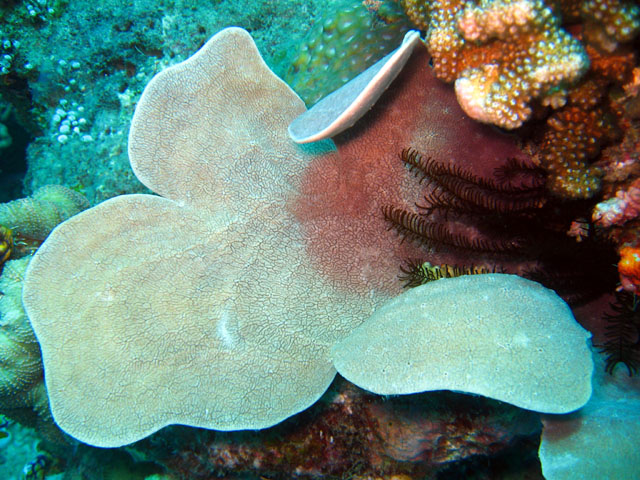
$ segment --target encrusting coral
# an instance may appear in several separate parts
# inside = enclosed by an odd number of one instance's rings
[[[45,434],[58,437],[59,433],[53,424],[44,383],[40,353],[40,349],[22,304],[22,290],[25,271],[30,260],[29,250],[37,248],[55,226],[89,206],[87,200],[80,194],[63,186],[49,185],[39,189],[32,196],[0,204],[0,265],[8,259],[1,270],[0,283],[0,411],[23,423],[31,425],[38,424]]]
[[[30,259],[29,256],[7,262],[0,277],[0,412],[22,423],[33,426],[37,425],[43,434],[58,438],[60,434],[54,426],[49,407],[44,381],[39,345],[36,339],[22,304],[22,289],[25,271]]]
[[[353,244],[358,251],[339,250],[326,227],[345,237],[353,213],[343,199],[340,212],[323,210],[336,221],[323,227],[299,208],[323,200],[304,185],[309,163],[338,157],[329,141],[303,150],[289,140],[286,126],[305,109],[302,101],[266,67],[247,31],[231,27],[215,35],[195,56],[158,74],[146,88],[131,123],[129,151],[134,171],[142,182],[160,195],[127,195],[111,199],[64,222],[45,241],[28,266],[22,298],[42,350],[47,389],[54,418],[63,429],[80,440],[99,446],[116,446],[135,441],[171,423],[226,430],[266,428],[309,406],[320,397],[336,374],[330,354],[332,346],[361,324],[399,288],[391,277],[383,278],[375,267],[388,252]],[[332,276],[313,255],[324,249],[338,263],[369,255],[369,261]],[[559,411],[576,408],[585,390],[576,387],[577,396],[540,394],[559,403],[544,410]],[[327,173],[322,193],[340,194],[344,179]],[[583,385],[583,369],[561,372],[575,375],[575,384]],[[525,351],[537,356],[537,342],[532,337]],[[572,352],[555,348],[546,350],[564,357]],[[499,354],[486,357],[488,363],[503,361]],[[464,315],[450,318],[453,323],[468,322]],[[382,227],[377,238],[391,237]],[[474,342],[473,334],[457,340]],[[526,385],[528,376],[517,381]]]
[[[54,227],[72,216],[89,207],[89,203],[85,197],[79,193],[66,187],[58,185],[47,185],[40,188],[29,197],[23,198],[0,204],[0,225],[11,229],[16,241],[24,242],[36,246],[46,238]]]
[[[14,403],[19,403],[20,395],[26,395],[35,384],[42,381],[42,369],[40,363],[39,347],[21,303],[22,284],[24,272],[29,261],[29,256],[18,260],[13,260],[7,263],[0,278],[0,317],[2,337],[2,345],[0,349],[1,360],[0,397],[4,408]]]

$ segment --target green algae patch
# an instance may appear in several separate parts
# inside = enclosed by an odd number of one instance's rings
[[[593,364],[588,343],[590,334],[577,323],[565,302],[552,291],[534,282],[513,275],[487,274],[439,280],[410,290],[387,302],[348,336],[334,346],[332,352],[335,368],[348,380],[365,389],[380,394],[407,394],[437,390],[451,390],[483,395],[527,409],[548,413],[566,413],[582,407],[590,398]]]

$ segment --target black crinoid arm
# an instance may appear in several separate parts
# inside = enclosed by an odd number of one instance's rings
[[[600,347],[600,351],[606,355],[606,371],[612,375],[618,364],[624,364],[630,377],[637,374],[640,367],[640,298],[628,291],[616,292],[616,300],[611,305],[612,313],[605,314],[605,318],[608,322],[605,331],[605,341]]]

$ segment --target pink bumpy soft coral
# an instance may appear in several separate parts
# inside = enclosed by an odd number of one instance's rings
[[[594,209],[592,218],[596,225],[606,228],[616,225],[621,225],[638,217],[640,213],[640,179],[636,179],[628,188],[619,190],[614,197],[599,203]]]

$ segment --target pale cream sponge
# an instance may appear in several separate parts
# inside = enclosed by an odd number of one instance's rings
[[[548,413],[565,413],[581,408],[590,398],[593,367],[588,341],[591,335],[576,322],[569,308],[561,298],[541,285],[514,275],[486,274],[443,279],[412,289],[387,302],[348,336],[334,346],[332,353],[335,366],[340,374],[360,387],[379,394],[407,394],[436,390],[451,390],[478,394],[500,400],[527,409]]]

